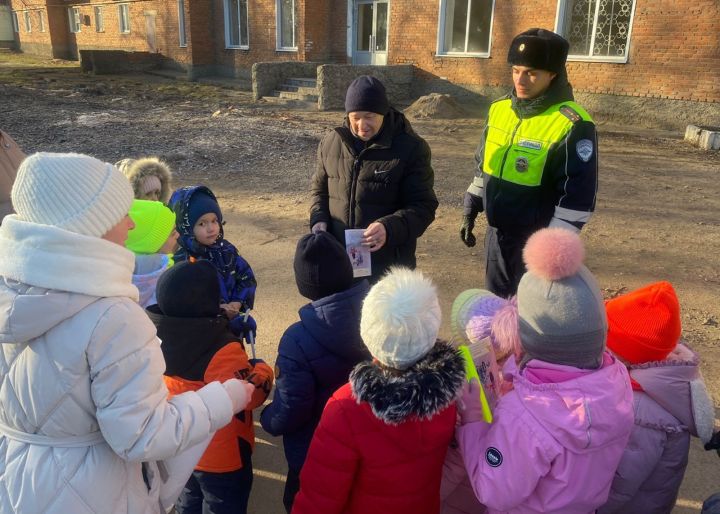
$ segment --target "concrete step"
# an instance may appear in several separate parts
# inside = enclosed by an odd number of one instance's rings
[[[285,84],[295,86],[314,88],[318,87],[317,86],[317,80],[314,78],[304,78],[302,77],[298,78],[287,78]]]
[[[293,92],[306,95],[313,95],[317,96],[319,93],[316,87],[307,87],[287,84],[283,84],[279,86],[279,90],[282,91]]]
[[[297,92],[283,91],[276,90],[273,92],[273,96],[283,99],[289,100],[312,101],[318,101],[318,95],[312,94],[306,94]]]

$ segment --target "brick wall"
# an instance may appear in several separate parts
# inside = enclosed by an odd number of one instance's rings
[[[628,62],[623,64],[594,62],[569,62],[568,69],[571,82],[578,92],[606,93],[634,96],[720,102],[720,83],[717,70],[720,66],[720,3],[715,0],[636,0]],[[478,86],[510,86],[511,82],[506,57],[507,48],[514,35],[530,27],[555,27],[557,0],[539,0],[535,2],[516,0],[496,0],[489,58],[436,56],[439,13],[438,2],[407,0],[391,0],[388,64],[413,64],[418,67],[418,77],[423,79],[444,78],[454,83]]]
[[[176,0],[132,0],[128,2],[108,2],[104,0],[89,3],[75,4],[68,2],[62,5],[56,0],[46,0],[47,4],[33,4],[37,11],[30,11],[36,16],[42,11],[46,21],[46,32],[39,32],[39,23],[33,18],[32,31],[28,34],[23,23],[23,10],[28,3],[24,0],[12,0],[12,8],[17,11],[20,24],[20,46],[23,51],[59,57],[77,58],[77,51],[83,49],[139,51],[151,51],[148,36],[148,17],[155,20],[155,48],[157,52],[181,60],[186,60],[186,50],[179,48],[178,37],[178,17]],[[120,33],[119,3],[128,3],[130,33]],[[81,23],[79,32],[71,33],[69,29],[68,8],[79,8]],[[102,8],[103,30],[98,32],[95,15],[95,7]]]

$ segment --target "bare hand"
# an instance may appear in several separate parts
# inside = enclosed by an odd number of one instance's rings
[[[383,224],[379,222],[372,222],[363,233],[362,245],[369,247],[370,252],[374,252],[382,248],[387,241],[387,235],[386,230]]]
[[[240,310],[242,306],[241,302],[231,302],[227,304],[220,304],[220,308],[225,312],[228,319],[232,319],[239,315]]]
[[[312,226],[311,231],[314,234],[318,234],[318,233],[327,231],[327,223],[325,222],[317,222]]]

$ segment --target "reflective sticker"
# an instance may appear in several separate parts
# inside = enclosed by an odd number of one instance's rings
[[[542,142],[533,140],[525,139],[520,139],[518,142],[518,146],[531,149],[537,150],[541,150],[542,148]]]
[[[499,467],[503,461],[503,457],[501,452],[497,449],[493,447],[489,447],[486,451],[485,457],[488,464],[492,467]]]
[[[583,139],[578,141],[576,145],[576,150],[578,157],[584,162],[588,162],[593,154],[593,142],[588,139]]]
[[[527,158],[523,156],[516,158],[515,165],[516,171],[521,172],[525,172],[528,170],[529,166],[529,162]]]

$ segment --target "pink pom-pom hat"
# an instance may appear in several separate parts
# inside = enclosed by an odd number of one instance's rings
[[[548,228],[536,232],[529,238],[523,251],[523,257],[528,271],[538,277],[548,280],[558,280],[576,274],[582,265],[585,255],[585,251],[579,236],[575,233],[563,228]]]

